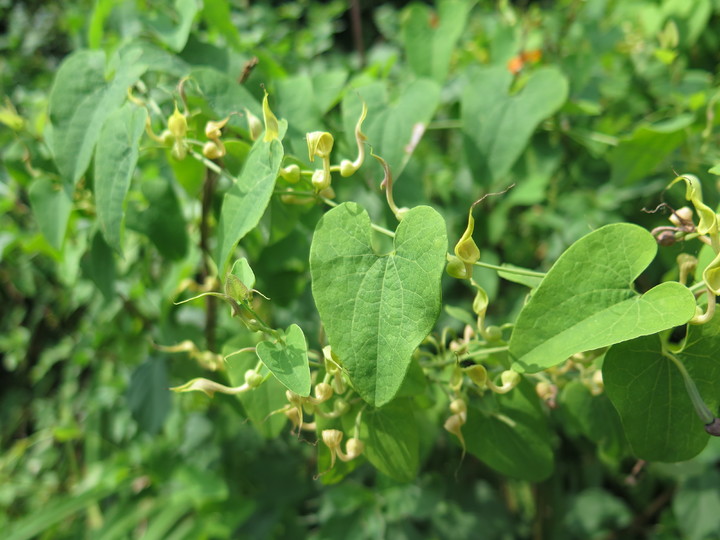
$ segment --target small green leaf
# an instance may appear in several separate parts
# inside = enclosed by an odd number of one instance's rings
[[[125,199],[138,158],[139,142],[145,127],[146,110],[129,103],[113,113],[103,127],[98,140],[95,159],[94,190],[96,199],[97,215],[104,236],[109,245],[122,255],[121,236]]]
[[[52,247],[58,250],[62,248],[68,221],[73,205],[71,197],[67,193],[63,186],[55,184],[46,177],[39,177],[32,182],[29,189],[30,204],[41,231]]]
[[[252,289],[255,284],[255,275],[246,258],[243,257],[235,261],[230,271],[230,273],[239,279],[247,289]]]
[[[360,430],[360,438],[365,445],[364,454],[373,466],[383,473],[399,481],[406,482],[413,480],[416,476],[419,464],[419,439],[417,427],[415,423],[413,402],[409,399],[399,399],[380,409],[367,410],[363,412]]]
[[[113,79],[108,81],[105,77],[105,56],[103,52],[82,50],[69,56],[61,65],[55,78],[49,100],[49,109],[50,121],[53,127],[52,148],[54,159],[60,172],[69,184],[75,184],[84,173],[90,161],[94,147],[106,120],[122,103],[125,99],[127,88],[136,82],[146,69],[146,65],[136,62],[138,54],[130,55],[122,61]]]
[[[285,394],[285,387],[274,377],[270,376],[266,367],[263,364],[259,374],[269,377],[261,385],[237,396],[249,418],[259,433],[269,439],[277,437],[283,429],[287,422],[285,415],[281,413],[272,414],[288,404]],[[257,363],[257,355],[252,351],[247,351],[233,356],[227,359],[228,371],[228,376],[233,386],[242,385],[245,381],[245,374],[247,370],[254,369]],[[233,351],[223,351],[228,353]]]
[[[690,290],[676,282],[662,283],[641,296],[632,289],[633,281],[653,259],[658,247],[651,234],[639,226],[621,223],[605,226],[583,237],[570,247],[554,264],[521,312],[510,340],[510,352],[525,371],[534,372],[556,365],[576,353],[603,347],[684,324],[694,316],[696,302]]]
[[[256,227],[270,201],[284,153],[282,144],[277,138],[266,142],[260,137],[252,147],[242,172],[224,196],[218,226],[216,260],[218,268],[222,274],[227,261],[238,242],[251,230]]]
[[[380,256],[372,248],[370,219],[366,211],[356,203],[345,203],[326,213],[317,225],[313,239],[310,255],[313,295],[330,343],[346,369],[354,387],[367,402],[379,406],[389,402],[396,394],[404,378],[414,350],[431,330],[441,308],[440,279],[444,268],[447,243],[445,223],[441,216],[430,207],[422,206],[411,209],[399,224],[391,253]]]
[[[306,340],[301,328],[293,323],[287,330],[284,337],[276,342],[266,341],[259,343],[256,348],[258,356],[265,365],[284,386],[302,397],[310,396],[311,383]]]
[[[466,153],[476,181],[488,187],[506,175],[522,153],[539,123],[556,112],[565,102],[568,92],[568,82],[564,75],[555,68],[541,68],[532,74],[525,85],[518,93],[511,95],[509,91],[514,77],[505,66],[472,67],[467,70],[467,79],[461,100],[463,129]]]
[[[553,470],[553,450],[550,444],[550,437],[545,417],[532,386],[526,383],[522,383],[508,393],[489,397],[497,399],[497,410],[493,415],[481,411],[472,401],[467,412],[467,421],[462,429],[468,452],[474,455],[489,466],[503,474],[515,478],[536,482],[547,478]]]

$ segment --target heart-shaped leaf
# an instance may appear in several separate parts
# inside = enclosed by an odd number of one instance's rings
[[[615,345],[607,352],[603,365],[603,376],[605,388],[608,396],[620,414],[627,438],[635,454],[642,459],[660,461],[682,461],[694,457],[706,446],[709,437],[693,407],[679,369],[669,357],[663,354],[662,345],[658,336],[645,336],[628,342]],[[684,366],[695,383],[702,398],[712,411],[716,413],[720,399],[720,320],[715,318],[706,325],[690,326],[684,350],[675,356]]]
[[[523,88],[515,96],[508,93],[514,77],[505,66],[469,68],[461,102],[463,127],[467,157],[476,180],[485,185],[492,185],[493,181],[504,177],[521,154],[538,124],[558,110],[567,99],[568,83],[563,74],[555,68],[542,68],[532,74]]]
[[[605,226],[587,235],[576,242],[558,259],[521,312],[510,340],[510,351],[519,366],[530,372],[536,372],[560,363],[573,354],[606,346],[651,334],[686,323],[694,316],[696,302],[691,291],[677,282],[662,283],[640,296],[632,288],[633,280],[645,269],[655,256],[657,245],[651,234],[637,225],[621,223]]]
[[[310,393],[311,383],[306,340],[301,328],[293,323],[286,331],[284,338],[275,342],[265,341],[258,344],[256,348],[257,354],[263,363],[281,383],[293,392],[306,398]]]
[[[416,207],[409,211],[400,223],[394,241],[394,250],[386,255],[375,254],[371,244],[371,223],[367,212],[356,203],[345,203],[326,213],[315,229],[310,255],[313,295],[330,343],[346,369],[354,387],[366,401],[376,406],[389,402],[396,394],[404,378],[414,350],[432,329],[441,307],[441,280],[447,249],[446,227],[443,218],[432,208],[425,206]]]

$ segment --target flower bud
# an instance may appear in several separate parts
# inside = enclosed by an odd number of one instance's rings
[[[184,160],[187,154],[187,150],[183,141],[179,140],[175,140],[172,146],[171,152],[171,156],[175,159],[179,161]]]
[[[225,155],[226,151],[224,145],[219,141],[208,141],[204,144],[202,153],[206,158],[211,159],[217,159]]]
[[[465,264],[457,257],[453,255],[447,255],[448,263],[446,267],[446,272],[452,277],[459,279],[466,279],[469,277],[467,272],[467,268]]]
[[[315,385],[315,398],[318,403],[322,403],[326,401],[332,397],[334,392],[330,384],[323,382]]]
[[[669,221],[674,225],[678,227],[685,226],[693,222],[693,210],[686,206],[677,210],[669,216]]]
[[[300,171],[299,166],[295,164],[290,165],[280,169],[280,176],[289,183],[294,184],[298,182],[300,178]]]
[[[356,438],[349,438],[346,444],[346,452],[348,460],[354,459],[360,456],[364,451],[364,443],[360,439]]]
[[[452,413],[461,415],[467,413],[467,407],[466,402],[462,399],[456,399],[451,402],[449,407]]]
[[[172,135],[177,139],[182,139],[186,137],[187,131],[187,121],[186,116],[179,112],[176,103],[174,113],[169,117],[168,122],[168,128]]]
[[[323,169],[315,170],[312,176],[311,182],[316,192],[320,192],[330,186],[331,180],[331,176],[328,171]]]
[[[244,377],[245,381],[250,388],[255,388],[259,387],[262,383],[264,378],[256,370],[250,369],[245,372]]]
[[[307,143],[310,161],[314,161],[315,156],[325,159],[329,158],[334,142],[333,136],[328,132],[315,131],[313,132],[307,133]]]
[[[502,372],[501,377],[501,381],[504,386],[509,386],[513,387],[518,385],[522,378],[520,374],[515,371],[511,370],[507,370]]]
[[[476,385],[482,389],[486,387],[488,376],[486,368],[480,364],[477,364],[470,366],[464,370],[468,376]]]
[[[333,449],[337,448],[341,443],[344,434],[340,431],[335,429],[327,429],[322,431],[321,435],[323,442],[328,448]]]
[[[349,403],[345,400],[339,397],[333,404],[333,411],[336,416],[341,416],[347,412],[350,408]]]
[[[247,119],[250,138],[253,141],[257,140],[262,133],[263,127],[261,120],[256,116],[250,112],[246,107],[245,110],[245,114]]]
[[[263,114],[263,118],[265,126],[265,134],[263,139],[265,142],[269,142],[275,139],[279,139],[279,124],[276,117],[270,108],[268,100],[268,94],[266,91],[265,93],[262,106]]]
[[[485,330],[484,336],[487,341],[493,342],[502,340],[502,329],[497,326],[488,326]]]
[[[229,119],[229,116],[224,119],[219,121],[207,121],[205,128],[205,134],[207,138],[212,139],[219,139],[222,133],[221,132],[222,128],[226,125]]]
[[[340,173],[342,177],[348,177],[353,175],[357,170],[353,162],[347,159],[343,159],[340,164]]]

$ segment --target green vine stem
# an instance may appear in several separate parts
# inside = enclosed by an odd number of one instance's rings
[[[674,363],[683,378],[684,384],[692,403],[696,413],[706,427],[706,431],[712,435],[718,436],[720,433],[713,433],[707,427],[716,425],[718,420],[703,400],[695,383],[688,372],[683,363],[668,351],[664,350],[663,355]]]

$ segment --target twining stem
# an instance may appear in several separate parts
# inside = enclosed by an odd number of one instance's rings
[[[545,278],[545,273],[528,270],[527,269],[508,267],[495,265],[478,261],[473,264],[485,268],[517,275],[521,275],[531,277]]]
[[[707,291],[707,307],[705,312],[692,318],[689,322],[691,324],[698,324],[696,325],[704,324],[710,321],[713,317],[715,312],[716,304],[716,297],[714,292],[708,288]]]
[[[499,347],[483,349],[469,353],[463,355],[458,358],[458,361],[462,361],[481,356],[485,356],[490,355],[496,353],[504,352],[508,350],[508,346],[503,346]]]
[[[210,216],[217,179],[219,175],[213,170],[206,168],[205,173],[205,179],[203,185],[203,195],[201,209],[200,236],[200,248],[203,255],[203,264],[201,274],[201,279],[203,283],[212,273],[209,242],[211,233],[210,220]],[[217,301],[213,296],[206,297],[206,315],[205,336],[208,350],[216,352]]]
[[[668,351],[663,351],[663,356],[671,360],[680,372],[686,389],[696,412],[698,416],[705,425],[712,424],[715,420],[715,416],[710,410],[703,400],[693,380],[682,362]]]

